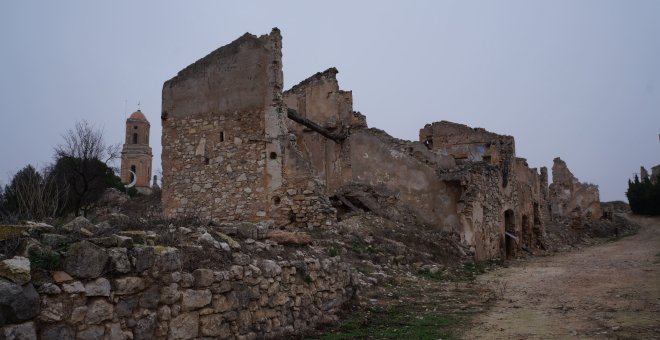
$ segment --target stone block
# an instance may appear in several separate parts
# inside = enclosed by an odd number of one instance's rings
[[[66,324],[59,324],[57,325],[51,326],[43,329],[40,333],[39,339],[43,340],[73,340],[75,335],[75,331],[71,327]]]
[[[156,313],[151,313],[146,316],[138,320],[133,330],[134,340],[149,340],[154,338],[154,332],[156,328],[157,321],[157,317]]]
[[[39,320],[48,323],[54,322],[61,321],[66,317],[63,303],[59,301],[44,296],[41,300],[41,306],[39,316]]]
[[[56,295],[61,293],[61,291],[60,287],[55,284],[51,283],[45,283],[40,286],[39,285],[38,291],[40,294],[51,295]]]
[[[10,340],[37,340],[36,328],[34,322],[28,322],[20,324],[8,325],[1,328],[0,338]]]
[[[198,336],[199,326],[199,316],[197,312],[190,312],[188,313],[183,313],[171,320],[169,328],[169,335],[168,339],[173,340],[185,340],[194,338]]]
[[[181,293],[178,289],[178,284],[176,283],[172,283],[162,288],[161,289],[161,302],[165,304],[173,304],[177,302],[178,302],[181,297]]]
[[[131,271],[131,264],[129,260],[127,250],[126,248],[115,247],[107,249],[107,252],[110,258],[111,269],[117,273],[127,273]]]
[[[182,294],[182,310],[187,311],[201,308],[206,306],[210,304],[212,299],[212,294],[210,290],[206,289],[201,290],[197,290],[187,289]]]
[[[214,281],[215,280],[213,271],[209,269],[196,269],[192,274],[194,278],[194,282],[196,287],[207,287],[211,285]]]
[[[87,310],[87,306],[78,306],[73,309],[69,320],[71,323],[76,324],[81,322],[84,320]]]
[[[205,315],[200,317],[200,330],[201,335],[205,336],[209,336],[221,338],[222,339],[231,337],[231,331],[230,324],[224,321],[224,318],[222,314],[211,314],[209,315]]]
[[[161,298],[161,290],[160,286],[156,285],[152,285],[143,292],[140,297],[139,302],[139,306],[143,308],[150,309],[157,309],[158,305]]]
[[[105,266],[108,261],[109,257],[103,248],[97,246],[90,242],[84,241],[71,244],[64,263],[64,268],[66,272],[78,278],[96,278],[101,275]]]
[[[281,267],[274,261],[270,260],[262,260],[259,266],[264,277],[271,278],[279,275],[283,272],[282,271]]]
[[[54,281],[57,283],[61,283],[66,282],[73,281],[73,279],[68,273],[61,271],[55,271],[51,273],[52,276]]]
[[[79,331],[76,336],[76,340],[96,340],[101,339],[104,337],[105,331],[105,327],[101,325],[92,325],[83,330]]]
[[[120,298],[115,307],[115,311],[118,317],[125,317],[133,315],[133,311],[138,305],[138,296],[128,296]]]
[[[105,300],[104,298],[95,298],[88,304],[85,319],[85,323],[91,325],[100,323],[106,320],[111,320],[113,316],[113,305]]]
[[[143,290],[145,288],[145,284],[143,279],[139,277],[126,277],[122,278],[114,279],[115,294],[120,295],[124,295],[133,294]]]
[[[94,231],[95,229],[95,225],[84,217],[82,216],[78,216],[73,220],[61,227],[64,229],[70,232],[79,232],[82,228],[86,229],[90,231]]]
[[[120,323],[112,323],[110,324],[106,324],[106,339],[109,340],[124,340],[133,339],[132,332],[128,331],[123,331],[123,330]]]
[[[83,284],[79,281],[73,281],[75,282],[66,283],[62,285],[62,289],[65,293],[72,294],[84,293],[85,292],[85,288]]]
[[[24,321],[34,318],[38,314],[40,306],[40,300],[37,292],[31,283],[21,286],[7,280],[0,279],[0,325],[7,323],[12,323]]]
[[[0,261],[0,277],[3,277],[19,285],[23,285],[31,280],[30,271],[30,260],[27,258],[19,256],[16,256],[12,258]]]
[[[105,278],[102,277],[89,282],[84,285],[85,291],[85,296],[89,297],[100,296],[109,297],[111,288],[110,282]]]
[[[142,246],[133,248],[130,252],[131,261],[137,272],[142,272],[150,268],[154,265],[155,256],[154,252],[154,248],[149,246]]]
[[[155,266],[157,270],[163,273],[167,273],[181,270],[181,261],[178,249],[170,247],[155,247],[154,249],[156,257],[155,260]]]

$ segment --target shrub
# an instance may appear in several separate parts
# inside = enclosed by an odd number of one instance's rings
[[[645,178],[640,181],[639,177],[635,175],[634,179],[628,181],[628,189],[626,193],[631,210],[636,214],[651,215],[660,215],[660,175],[653,183],[649,178]]]

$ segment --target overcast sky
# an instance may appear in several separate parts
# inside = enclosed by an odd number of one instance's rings
[[[517,156],[527,158],[531,167],[551,166],[553,157],[561,156],[578,179],[600,185],[602,200],[625,199],[628,178],[644,164],[647,168],[660,163],[660,0],[585,1],[328,1],[238,1],[234,4],[218,1],[0,1],[0,183],[7,184],[11,175],[28,163],[41,167],[52,160],[53,146],[61,142],[63,133],[82,118],[104,128],[107,142],[123,142],[125,117],[140,106],[152,124],[153,169],[160,169],[160,118],[162,84],[187,65],[248,32],[261,36],[277,26],[282,30],[285,88],[333,65],[339,69],[340,87],[353,91],[354,109],[366,115],[370,126],[380,128],[398,138],[417,140],[420,127],[432,121],[448,120],[515,136]]]

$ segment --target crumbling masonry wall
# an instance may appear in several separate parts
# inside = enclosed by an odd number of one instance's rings
[[[268,218],[273,219],[279,224],[292,223],[319,225],[327,220],[332,213],[328,200],[319,193],[319,185],[313,179],[309,165],[290,138],[286,125],[286,112],[282,100],[281,38],[279,30],[275,29],[269,34],[258,37],[246,34],[230,44],[220,48],[181,71],[163,85],[162,121],[163,129],[162,143],[163,189],[162,202],[165,216],[193,215],[218,221],[254,221]]]
[[[530,168],[525,159],[515,157],[515,138],[445,121],[428,124],[420,130],[419,141],[398,140],[379,130],[367,128],[366,117],[352,110],[352,92],[340,90],[334,67],[316,74],[282,93],[281,36],[275,28],[270,35],[258,37],[247,34],[188,67],[163,86],[163,206],[168,216],[192,214],[218,221],[274,219],[276,227],[331,225],[337,211],[330,205],[330,197],[340,210],[372,210],[377,199],[357,206],[342,195],[363,190],[363,198],[377,191],[390,209],[389,217],[459,235],[462,242],[471,249],[477,259],[515,256],[518,252],[542,246],[544,229],[551,215],[562,216],[577,206],[595,220],[600,217],[597,187],[577,186],[569,179],[569,197],[556,208],[553,200],[560,196],[562,183],[549,188],[547,168]]]
[[[598,186],[586,183],[581,183],[571,172],[564,161],[558,157],[553,160],[552,175],[553,173],[553,182],[549,188],[549,194],[551,207],[552,219],[558,221],[567,221],[574,226],[579,226],[585,222],[599,220],[602,216],[602,210],[600,204]]]
[[[529,250],[537,246],[543,233],[543,222],[541,210],[547,205],[543,192],[547,186],[542,177],[543,171],[539,174],[536,169],[530,169],[524,159],[515,157],[515,142],[513,137],[492,133],[480,128],[471,128],[465,125],[443,121],[428,124],[420,130],[420,141],[428,148],[439,154],[451,156],[456,161],[457,167],[439,171],[440,177],[447,182],[459,185],[461,189],[461,195],[458,199],[457,214],[460,218],[460,229],[461,240],[473,250],[477,259],[512,256],[524,248]],[[517,238],[508,237],[505,232]]]
[[[416,222],[450,231],[458,231],[458,218],[456,214],[457,193],[451,190],[436,174],[436,166],[452,167],[456,164],[447,157],[431,153],[419,143],[395,139],[381,130],[368,129],[364,116],[352,110],[352,92],[340,90],[336,76],[337,70],[332,68],[308,78],[284,93],[285,101],[288,108],[313,121],[329,131],[347,134],[347,138],[340,143],[324,137],[300,124],[290,121],[289,128],[297,135],[297,144],[311,162],[314,174],[325,184],[328,195],[334,195],[338,189],[353,185],[368,185],[374,187],[381,187],[396,194],[396,199],[407,207],[415,216]]]
[[[27,277],[17,283],[0,276],[0,289],[4,294],[0,302],[3,308],[13,306],[0,312],[0,338],[5,339],[168,339],[231,339],[279,338],[308,331],[319,324],[336,321],[340,307],[354,295],[351,273],[346,265],[339,263],[339,257],[320,259],[309,257],[287,261],[275,261],[236,253],[222,270],[198,269],[191,271],[183,270],[179,249],[159,246],[135,246],[120,239],[122,244],[106,242],[103,247],[87,241],[72,244],[66,259],[66,272],[55,272],[30,279],[30,262],[25,258],[14,258],[27,262]]]

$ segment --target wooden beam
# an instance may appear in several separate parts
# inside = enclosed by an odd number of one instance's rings
[[[287,117],[292,120],[298,123],[303,125],[312,130],[317,132],[323,136],[334,141],[335,143],[339,144],[347,138],[346,134],[342,134],[334,133],[322,127],[316,123],[302,116],[293,109],[287,109]]]

